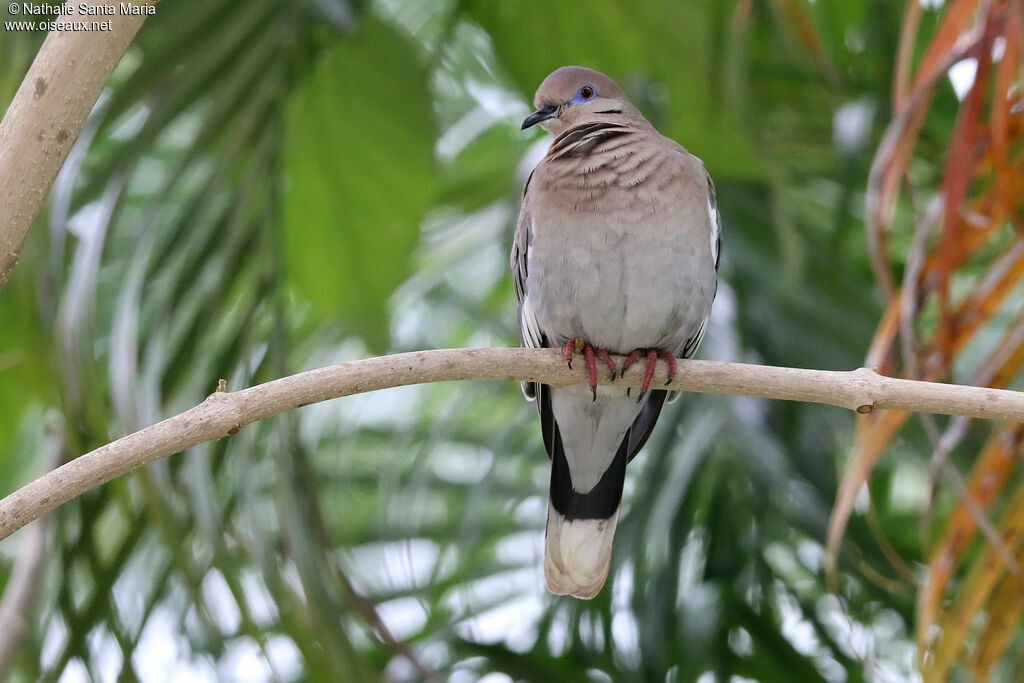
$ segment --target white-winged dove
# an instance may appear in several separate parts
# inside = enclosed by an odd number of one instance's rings
[[[511,254],[524,345],[563,348],[571,366],[573,353],[583,353],[590,375],[590,386],[551,387],[541,384],[523,386],[528,398],[537,398],[545,446],[552,462],[544,567],[549,591],[584,598],[596,596],[606,580],[627,465],[648,438],[669,392],[648,389],[657,359],[667,361],[670,375],[675,373],[675,357],[692,357],[701,340],[717,288],[720,229],[714,187],[701,161],[672,140],[660,135],[610,78],[592,69],[569,65],[553,72],[541,83],[534,100],[536,111],[523,121],[523,129],[537,124],[556,137],[527,182]],[[643,389],[631,396],[625,387],[596,386],[597,359],[615,375],[617,368],[608,353],[627,355],[626,366],[641,358],[647,362]]]

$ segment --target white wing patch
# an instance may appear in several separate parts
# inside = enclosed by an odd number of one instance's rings
[[[711,227],[710,236],[710,244],[712,255],[717,265],[719,254],[719,248],[720,226],[718,212],[711,201],[709,199],[708,210]]]
[[[532,254],[532,222],[527,214],[521,213],[517,226],[510,259],[518,302],[519,320],[524,346],[531,348],[542,348],[544,336],[541,331],[526,288],[530,258]],[[521,386],[525,397],[530,401],[536,398],[536,384],[524,381]]]
[[[522,301],[520,312],[520,323],[523,341],[528,348],[542,348],[542,343],[543,335],[539,327],[536,316],[533,311],[528,294]]]
[[[685,343],[682,353],[682,357],[688,359],[693,357],[702,341],[705,333],[708,321],[707,317],[702,320],[697,332]]]
[[[719,213],[717,207],[717,199],[714,185],[709,176],[706,175],[708,186],[708,213],[710,225],[710,246],[716,270],[718,268],[720,245],[721,222]]]

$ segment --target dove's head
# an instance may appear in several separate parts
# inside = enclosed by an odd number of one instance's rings
[[[639,112],[629,101],[619,86],[611,79],[598,71],[578,66],[564,66],[551,73],[539,86],[534,99],[536,110],[523,121],[522,130],[539,123],[543,129],[556,136],[568,128],[581,122],[599,120],[615,115],[640,116]]]

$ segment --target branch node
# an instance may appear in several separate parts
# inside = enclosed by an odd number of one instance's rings
[[[854,370],[851,374],[854,380],[852,384],[853,394],[852,399],[848,405],[859,414],[869,414],[876,408],[877,390],[878,382],[884,378],[875,369],[863,367]]]

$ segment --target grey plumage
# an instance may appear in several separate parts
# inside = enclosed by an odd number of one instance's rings
[[[636,349],[660,349],[685,358],[693,355],[702,337],[716,289],[720,228],[713,186],[700,160],[655,130],[609,77],[583,67],[564,67],[551,74],[539,87],[534,103],[538,110],[523,126],[537,122],[556,137],[526,184],[511,256],[524,344],[531,347],[564,347],[579,338],[596,348],[624,355]],[[667,395],[663,390],[650,391],[639,401],[618,386],[568,387],[525,386],[526,396],[538,398],[545,444],[553,464],[545,559],[545,577],[552,592],[589,598],[598,593],[606,578],[626,463],[636,454],[651,431]]]

